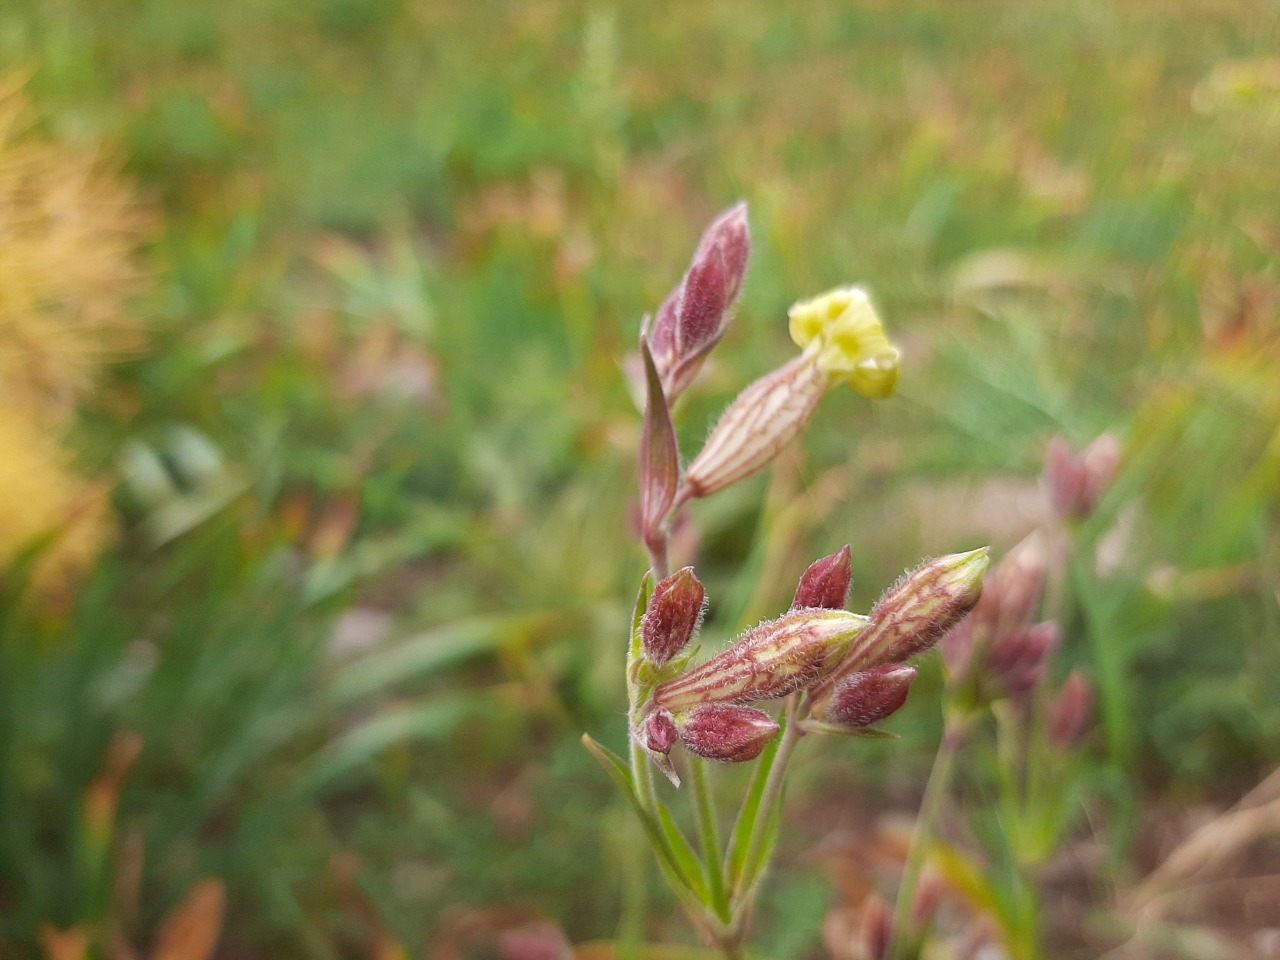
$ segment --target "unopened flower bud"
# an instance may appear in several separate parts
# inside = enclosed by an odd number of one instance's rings
[[[828,722],[852,728],[865,728],[880,723],[898,710],[905,704],[917,672],[915,667],[905,664],[888,664],[863,672],[855,673],[842,680],[835,689],[825,713]]]
[[[653,695],[653,704],[678,713],[709,703],[746,703],[783,697],[816,681],[833,669],[868,623],[867,618],[843,611],[806,609],[792,612],[777,620],[765,623],[749,631],[726,651],[679,677],[658,686]]]
[[[799,582],[792,609],[805,608],[845,609],[852,585],[851,548],[846,544],[839,552],[816,561],[806,571]]]
[[[916,893],[912,911],[912,926],[916,929],[926,929],[932,922],[941,900],[944,889],[943,882],[938,873],[931,869],[922,874]]]
[[[704,233],[687,274],[663,304],[655,318],[646,321],[644,327],[667,398],[672,402],[693,380],[708,354],[722,338],[733,316],[733,310],[742,287],[750,254],[750,234],[746,203],[739,203],[719,216]]]
[[[542,920],[504,931],[499,936],[499,953],[503,960],[573,960],[574,952],[563,932],[553,924]]]
[[[690,497],[706,497],[748,478],[768,466],[786,446],[801,433],[829,384],[829,379],[810,357],[800,356],[769,373],[746,388],[729,406],[711,433],[703,448],[686,472],[684,488]]]
[[[766,713],[755,708],[731,704],[712,704],[693,710],[680,731],[681,740],[689,751],[704,759],[732,763],[749,761],[758,757],[779,732],[779,725]]]
[[[1105,433],[1095,439],[1084,452],[1082,459],[1085,475],[1085,496],[1088,513],[1092,513],[1114,479],[1121,460],[1122,450],[1119,440],[1113,434]]]
[[[815,298],[797,303],[788,311],[791,337],[809,355],[815,356],[819,368],[837,381],[846,383],[865,396],[876,399],[890,396],[896,388],[900,364],[900,353],[888,340],[881,321],[864,288],[857,286],[836,289]]]
[[[988,548],[984,547],[973,551],[940,557],[926,562],[903,578],[883,595],[871,612],[871,625],[860,637],[833,674],[814,686],[811,696],[818,712],[826,710],[837,686],[847,677],[887,663],[901,663],[927,650],[972,610],[982,594],[983,580],[988,564]]]
[[[1033,534],[1017,545],[1000,563],[990,579],[983,603],[975,613],[975,618],[989,625],[991,633],[995,640],[1023,629],[1030,624],[1041,602],[1047,577],[1046,547],[1040,535]]]
[[[1015,698],[1024,696],[1043,682],[1050,657],[1061,641],[1061,627],[1054,621],[1046,621],[1013,634],[998,638],[987,652],[984,663],[987,674],[1008,695]]]
[[[1118,468],[1122,450],[1118,441],[1112,434],[1102,434],[1079,456],[1065,437],[1057,436],[1051,440],[1046,450],[1044,472],[1044,480],[1051,505],[1056,513],[1068,519],[1081,520],[1090,516],[1111,483]]]
[[[1050,504],[1056,514],[1065,517],[1075,517],[1084,495],[1085,478],[1083,465],[1078,458],[1070,442],[1066,437],[1060,435],[1052,438],[1045,451],[1043,479]]]
[[[1047,704],[1046,711],[1047,730],[1050,742],[1061,749],[1069,749],[1077,745],[1083,737],[1092,714],[1094,703],[1094,690],[1092,684],[1084,674],[1077,670],[1069,675],[1057,695]]]
[[[701,622],[705,605],[705,589],[690,567],[684,567],[659,582],[656,586],[643,617],[641,633],[645,655],[654,665],[661,667],[683,651],[689,643]]]
[[[640,741],[648,752],[666,755],[679,738],[679,730],[673,715],[665,709],[657,709],[646,718],[642,726]]]
[[[893,939],[893,928],[892,915],[885,900],[878,893],[870,893],[863,902],[861,913],[861,940],[862,956],[869,960],[887,960]]]

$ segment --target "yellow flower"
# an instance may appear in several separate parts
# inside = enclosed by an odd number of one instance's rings
[[[857,285],[835,289],[812,299],[796,303],[789,311],[789,330],[793,339],[805,352],[805,356],[814,356],[819,369],[837,381],[845,383],[864,396],[878,400],[892,395],[896,387],[900,366],[900,352],[887,338],[881,321],[865,290]]]

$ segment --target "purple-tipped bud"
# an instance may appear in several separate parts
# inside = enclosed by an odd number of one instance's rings
[[[666,395],[672,402],[693,380],[708,354],[721,339],[730,322],[745,277],[751,246],[746,203],[740,203],[721,214],[707,229],[695,253],[688,273],[663,304],[655,318],[646,322],[644,332],[650,342]]]
[[[792,609],[805,608],[845,609],[847,604],[852,584],[851,549],[846,544],[839,552],[816,561],[806,571],[799,582]]]
[[[677,713],[710,703],[746,703],[782,697],[815,682],[835,667],[869,622],[865,617],[843,611],[803,609],[752,629],[726,651],[679,677],[658,686],[653,695],[653,703]]]
[[[902,579],[882,596],[871,613],[871,625],[858,639],[832,676],[814,686],[812,693],[815,709],[825,710],[837,686],[850,676],[889,663],[900,663],[927,650],[974,608],[982,594],[984,577],[988,564],[988,548],[942,557],[926,562]]]
[[[1118,470],[1122,454],[1122,448],[1118,439],[1112,434],[1104,433],[1095,439],[1084,452],[1082,459],[1085,475],[1085,495],[1088,512],[1091,514],[1113,481]]]
[[[1049,659],[1061,641],[1061,629],[1055,621],[1046,621],[1013,634],[998,638],[987,652],[985,660],[985,672],[1010,696],[1016,698],[1024,696],[1039,686],[1045,679]]]
[[[901,708],[907,700],[911,686],[917,674],[916,668],[906,664],[888,664],[865,672],[855,673],[843,680],[835,690],[826,711],[826,718],[828,722],[852,728],[865,728],[880,723]]]
[[[685,567],[657,583],[642,620],[641,634],[646,658],[659,667],[666,664],[686,648],[699,626],[705,607],[705,589],[690,567]]]
[[[1085,519],[1091,515],[1112,481],[1118,468],[1122,451],[1118,440],[1112,434],[1101,434],[1081,455],[1077,455],[1069,442],[1062,436],[1052,438],[1046,450],[1044,472],[1044,480],[1051,505],[1056,513],[1065,518],[1077,520]]]
[[[644,721],[640,738],[641,743],[649,752],[666,755],[679,738],[679,730],[675,720],[671,713],[664,709],[658,709],[649,715]]]
[[[758,757],[779,732],[779,725],[767,713],[751,707],[729,704],[712,704],[693,710],[681,729],[681,740],[689,751],[704,759],[728,763],[746,762]]]
[[[1084,674],[1077,670],[1069,675],[1057,695],[1047,704],[1046,711],[1047,730],[1050,742],[1061,749],[1069,749],[1077,745],[1083,737],[1092,715],[1095,696],[1092,684]]]
[[[503,931],[499,936],[499,953],[503,960],[572,960],[574,954],[571,946],[562,931],[552,923],[539,921]]]
[[[941,901],[944,890],[943,882],[938,873],[931,869],[924,872],[921,876],[912,910],[912,926],[916,929],[924,929],[931,923]]]
[[[1031,622],[1041,602],[1047,577],[1046,549],[1042,538],[1034,534],[1021,542],[1007,555],[994,572],[981,605],[975,613],[975,619],[989,626],[995,643],[1005,636],[1025,629]]]
[[[893,928],[892,915],[886,902],[879,894],[871,893],[863,902],[861,913],[861,924],[860,935],[862,955],[867,960],[888,960],[889,954],[893,939]]]
[[[1084,498],[1085,478],[1084,469],[1071,444],[1065,437],[1059,435],[1051,439],[1046,449],[1044,462],[1043,479],[1050,503],[1055,513],[1064,517],[1077,517],[1080,504]]]
[[[707,497],[748,478],[768,466],[789,443],[800,435],[831,382],[812,357],[802,354],[751,384],[730,404],[685,474],[684,489],[690,497]]]

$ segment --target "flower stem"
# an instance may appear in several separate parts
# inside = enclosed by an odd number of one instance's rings
[[[690,774],[698,816],[700,838],[709,891],[713,901],[711,905],[722,922],[726,924],[730,922],[731,915],[721,861],[721,851],[715,812],[708,781],[705,762],[691,757]]]
[[[916,895],[943,802],[948,792],[956,758],[967,733],[967,722],[957,718],[948,718],[945,725],[943,737],[935,758],[916,821],[908,856],[896,899],[892,929],[892,947],[889,955],[896,960],[908,960],[908,951],[915,935],[913,911]]]
[[[737,900],[745,896],[750,885],[743,887],[743,883],[758,873],[754,865],[760,856],[774,811],[781,798],[784,779],[791,755],[803,734],[795,714],[797,697],[793,695],[787,702],[785,709],[786,725],[762,795],[740,874],[731,878],[733,885],[732,897]]]

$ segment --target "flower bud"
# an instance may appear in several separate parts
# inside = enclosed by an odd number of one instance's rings
[[[907,700],[911,686],[917,674],[916,668],[906,664],[889,664],[848,676],[836,687],[826,711],[826,718],[828,722],[856,729],[870,727],[883,721],[902,707]]]
[[[770,464],[785,446],[801,434],[829,383],[828,378],[809,357],[799,356],[751,384],[727,408],[700,452],[686,472],[684,490],[691,497],[706,497],[750,477]]]
[[[792,609],[805,608],[845,609],[852,585],[851,548],[846,544],[838,553],[818,560],[810,566],[800,580],[793,603]]]
[[[754,708],[731,704],[712,704],[694,709],[680,730],[681,740],[689,751],[704,759],[728,763],[746,762],[758,757],[779,732],[779,725],[766,713]]]
[[[988,624],[995,643],[1000,638],[1027,628],[1040,605],[1047,577],[1047,562],[1044,542],[1039,535],[1033,534],[1017,545],[1001,562],[992,576],[982,604],[975,613],[975,620]]]
[[[721,339],[733,316],[733,310],[742,287],[750,254],[750,234],[746,203],[740,203],[725,212],[707,228],[695,253],[689,271],[663,304],[654,320],[646,319],[643,332],[650,342],[655,363],[667,397],[672,402],[691,383],[709,353]]]
[[[653,704],[678,713],[709,703],[746,703],[783,697],[820,679],[836,665],[868,623],[867,618],[843,611],[803,609],[752,629],[726,651],[679,677],[658,686],[653,695]]]
[[[1085,675],[1077,670],[1068,676],[1059,692],[1046,706],[1046,720],[1049,739],[1052,744],[1061,749],[1069,749],[1080,743],[1093,712],[1094,698],[1093,686]]]
[[[542,920],[503,931],[498,938],[499,954],[503,960],[573,960],[574,952],[563,932],[553,924]]]
[[[1084,495],[1084,470],[1069,440],[1059,434],[1051,439],[1045,451],[1043,480],[1051,507],[1058,516],[1071,517],[1076,515],[1077,508]]]
[[[1068,519],[1081,520],[1090,516],[1111,483],[1118,468],[1122,450],[1118,441],[1112,434],[1101,434],[1081,455],[1077,455],[1068,440],[1061,436],[1053,438],[1045,451],[1044,481],[1051,505],[1058,515]]]
[[[997,639],[987,651],[984,664],[987,675],[1008,695],[1017,698],[1028,694],[1043,682],[1050,657],[1061,641],[1061,629],[1055,621],[1047,621]]]
[[[700,624],[705,609],[705,589],[690,567],[684,567],[659,582],[655,588],[642,620],[641,634],[645,656],[656,666],[664,666],[686,648]]]
[[[989,563],[987,547],[942,557],[926,562],[903,578],[882,596],[871,613],[871,625],[858,639],[834,673],[813,688],[812,697],[817,711],[825,710],[837,686],[847,677],[887,663],[900,663],[927,650],[973,609],[982,595],[983,579]]]
[[[888,960],[893,939],[893,918],[888,906],[884,899],[877,893],[870,893],[863,902],[861,913],[861,928],[860,933],[862,956],[869,960]]]
[[[664,709],[657,709],[644,720],[640,739],[641,745],[650,752],[664,755],[668,753],[679,737],[679,730],[672,714]]]
[[[865,290],[857,285],[833,290],[816,298],[797,303],[789,310],[789,328],[793,340],[809,355],[815,356],[819,368],[835,380],[846,383],[865,396],[875,399],[888,397],[894,392],[899,375],[900,353],[888,340],[881,321]]]
[[[1082,459],[1085,475],[1084,492],[1088,513],[1091,514],[1113,481],[1119,467],[1122,451],[1119,440],[1113,434],[1105,433],[1095,439],[1084,452]]]

